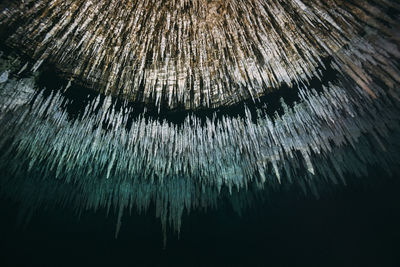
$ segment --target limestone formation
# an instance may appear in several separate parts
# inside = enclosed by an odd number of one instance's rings
[[[183,212],[217,206],[223,197],[242,208],[253,195],[262,199],[267,190],[280,190],[285,186],[296,186],[305,193],[319,194],[332,185],[345,184],[349,176],[364,177],[372,165],[390,174],[399,170],[400,98],[399,43],[400,4],[384,0],[353,1],[329,0],[249,0],[245,1],[167,0],[151,1],[115,0],[93,1],[71,0],[26,0],[0,3],[1,56],[0,62],[0,194],[18,200],[26,210],[31,211],[39,207],[73,207],[79,214],[89,209],[113,210],[118,214],[117,233],[125,210],[147,211],[152,204],[165,232],[168,225],[179,232]],[[51,67],[58,83],[45,82],[55,78],[43,73]],[[180,121],[170,119],[165,113],[183,117]],[[282,100],[276,107],[270,101],[277,96]],[[287,93],[295,96],[293,101],[287,101]],[[238,114],[225,111],[229,108],[239,110]]]

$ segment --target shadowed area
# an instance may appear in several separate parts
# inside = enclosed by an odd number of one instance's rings
[[[163,251],[159,223],[151,214],[126,216],[126,223],[131,226],[123,228],[117,241],[113,238],[114,220],[111,216],[106,219],[103,212],[84,214],[78,222],[69,211],[39,212],[25,230],[15,227],[17,205],[2,198],[1,206],[5,218],[1,221],[0,242],[2,266],[24,265],[29,266],[96,266],[100,265],[115,266],[263,266],[375,266],[396,267],[399,262],[398,252],[400,237],[398,227],[400,220],[398,210],[400,201],[398,191],[400,185],[396,177],[383,177],[377,172],[360,185],[360,180],[345,187],[336,188],[330,194],[322,196],[318,201],[311,197],[303,197],[293,192],[272,195],[268,204],[259,204],[239,217],[229,205],[222,207],[216,211],[194,212],[189,216],[185,216],[180,239],[170,235],[167,248]]]

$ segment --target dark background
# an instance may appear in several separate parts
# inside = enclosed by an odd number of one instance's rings
[[[222,204],[219,209],[206,212],[193,212],[188,216],[184,216],[180,240],[172,233],[168,234],[167,248],[163,249],[161,226],[159,220],[155,219],[151,210],[147,215],[124,215],[119,238],[114,240],[116,218],[114,213],[107,216],[103,211],[86,213],[79,221],[69,209],[37,212],[25,230],[16,224],[18,204],[8,199],[1,199],[0,240],[0,266],[96,266],[100,265],[117,266],[380,266],[400,266],[400,182],[398,177],[389,177],[377,173],[362,179],[350,179],[348,186],[337,186],[322,195],[320,199],[291,192],[274,194],[269,202],[255,205],[254,209],[246,211],[240,218],[230,206]]]

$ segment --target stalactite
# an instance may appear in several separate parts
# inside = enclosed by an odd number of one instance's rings
[[[120,230],[125,210],[147,211],[152,204],[165,232],[168,226],[179,232],[183,212],[217,206],[220,199],[226,196],[240,212],[250,195],[262,195],[265,190],[278,190],[287,184],[318,196],[330,184],[346,183],[346,175],[366,176],[368,166],[379,166],[389,173],[398,169],[400,106],[399,35],[395,28],[399,26],[400,6],[394,2],[369,0],[360,5],[355,1],[268,0],[238,1],[133,1],[27,0],[19,3],[0,4],[0,32],[4,37],[1,45],[8,51],[1,54],[0,69],[0,194],[15,198],[32,210],[44,204],[54,207],[71,206],[80,214],[89,209],[112,209],[118,216],[116,236]],[[286,85],[298,99],[289,104],[283,94],[278,108],[259,105]],[[64,84],[46,88],[41,82],[44,66],[53,66],[58,77],[65,80]],[[77,94],[83,87],[90,88],[81,98],[82,108],[73,110],[75,100],[67,94]],[[163,112],[184,114],[181,122],[164,119]],[[237,105],[243,110],[241,116],[234,116],[222,110]],[[211,110],[210,114],[202,116],[200,110]],[[335,78],[326,78],[328,70]]]
[[[37,62],[31,67],[34,72],[45,62],[55,64],[65,76],[101,92],[126,98],[132,101],[143,102],[159,107],[192,109],[215,107],[232,104],[245,99],[255,99],[285,84],[291,85],[319,75],[316,69],[326,55],[335,55],[339,53],[338,58],[345,61],[346,71],[357,79],[364,90],[373,94],[364,80],[358,78],[360,67],[339,51],[359,39],[366,27],[376,28],[398,40],[398,36],[386,25],[399,26],[386,12],[391,8],[399,8],[398,4],[385,1],[384,6],[377,1],[365,1],[359,6],[356,1],[339,1],[295,0],[209,1],[205,0],[187,1],[166,0],[152,1],[113,0],[97,1],[67,0],[62,3],[52,0],[30,1],[6,8],[0,15],[0,22],[7,27],[11,27],[12,31],[5,39],[6,44],[29,53]]]

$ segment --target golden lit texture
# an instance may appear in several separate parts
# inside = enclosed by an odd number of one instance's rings
[[[387,25],[394,24],[385,11],[398,5],[387,1],[360,1],[320,0],[249,0],[245,1],[169,0],[144,1],[124,0],[85,1],[79,0],[43,0],[35,1],[29,0],[9,5],[0,15],[0,24],[10,32],[5,42],[10,46],[20,49],[37,61],[34,70],[44,62],[53,64],[64,77],[99,91],[157,107],[194,109],[215,107],[232,104],[247,99],[255,99],[279,87],[284,83],[290,86],[301,81],[305,82],[312,77],[320,77],[316,67],[323,65],[321,59],[327,56],[335,56],[339,53],[338,60],[345,61],[346,68],[350,68],[349,75],[358,71],[351,58],[341,50],[363,33],[365,25],[379,29],[383,34],[393,35]],[[361,77],[360,86],[373,95],[367,84]]]

